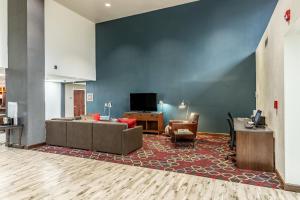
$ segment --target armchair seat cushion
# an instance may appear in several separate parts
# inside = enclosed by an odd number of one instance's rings
[[[174,132],[174,136],[176,136],[177,141],[178,139],[185,140],[194,140],[196,138],[196,134],[192,132],[189,131],[187,132],[182,133],[177,130],[175,131]]]

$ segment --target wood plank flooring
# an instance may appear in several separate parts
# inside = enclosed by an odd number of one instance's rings
[[[110,163],[88,159],[45,153],[41,152],[8,148],[0,144],[0,200],[13,199],[13,200],[24,199],[98,199],[104,200],[128,199],[132,200],[137,199],[144,199],[148,200],[155,199],[177,200],[188,199],[247,199],[251,200],[256,199],[300,199],[300,194],[278,190],[211,179],[202,177],[150,169]]]

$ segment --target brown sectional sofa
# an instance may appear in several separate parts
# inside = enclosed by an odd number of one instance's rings
[[[142,127],[138,126],[134,128],[128,129],[126,124],[111,122],[98,122],[78,120],[71,121],[57,120],[50,120],[46,122],[46,143],[51,145],[76,148],[81,149],[91,150],[104,152],[125,155],[142,147],[143,143],[142,132]]]

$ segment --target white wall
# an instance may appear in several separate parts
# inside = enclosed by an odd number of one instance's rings
[[[300,52],[300,30],[298,34],[292,33],[287,35],[285,44],[284,71],[284,82],[285,110],[285,162],[285,166],[286,170],[285,175],[286,181],[293,184],[300,185],[300,154],[299,156],[300,148],[300,132],[299,127],[300,117],[300,108],[299,104],[300,100],[300,58],[299,60]]]
[[[61,117],[61,83],[49,82],[45,82],[45,116],[46,120],[48,120],[52,118],[57,118]]]
[[[46,75],[46,79],[58,79],[65,80],[63,79],[84,80],[96,80],[95,51],[95,24],[63,6],[53,0],[45,0],[45,55]],[[57,65],[58,69],[56,71],[53,67]]]
[[[256,71],[257,75],[257,108],[262,109],[267,120],[267,124],[274,130],[275,144],[275,162],[276,168],[280,174],[285,180],[288,183],[295,183],[286,176],[291,171],[286,164],[287,154],[287,148],[289,148],[285,142],[286,139],[284,117],[285,110],[284,103],[285,105],[284,86],[285,82],[284,75],[284,48],[285,36],[300,15],[300,1],[296,0],[279,0],[275,10],[268,26],[256,51],[257,67]],[[289,25],[284,19],[284,14],[287,9],[292,9],[292,20]],[[274,108],[274,100],[279,100],[279,108],[277,112]],[[265,48],[265,41],[268,37],[268,46]],[[292,154],[297,155],[298,151]],[[299,181],[300,177],[298,177]]]
[[[7,0],[0,0],[0,68],[7,68],[8,66],[8,59],[7,34]]]
[[[65,117],[74,117],[74,90],[86,90],[86,86],[83,84],[65,84]],[[85,104],[85,111],[86,109],[86,102]],[[86,97],[86,94],[85,95]]]

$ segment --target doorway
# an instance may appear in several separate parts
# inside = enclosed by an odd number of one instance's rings
[[[85,91],[83,90],[75,90],[73,91],[74,101],[74,115],[75,117],[80,116],[85,114]]]
[[[65,95],[65,100],[64,111],[65,109],[64,117],[74,117],[82,115],[85,115],[86,111],[86,97],[85,99],[86,93],[86,84],[84,83],[66,83],[65,86],[64,97]]]

